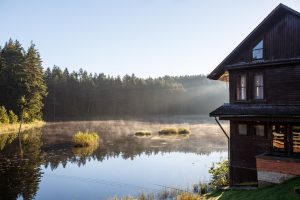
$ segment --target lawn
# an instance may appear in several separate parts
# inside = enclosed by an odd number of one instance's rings
[[[300,186],[300,178],[296,178],[289,180],[281,184],[264,188],[262,188],[255,190],[232,190],[218,191],[208,194],[204,197],[200,198],[202,199],[215,200],[213,199],[224,200],[256,200],[260,199],[267,200],[289,200],[300,199],[300,195],[295,193],[294,190],[295,187]]]

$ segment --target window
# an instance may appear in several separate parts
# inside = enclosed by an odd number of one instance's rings
[[[263,59],[263,40],[262,40],[253,48],[252,52],[252,56],[253,60],[256,60]]]
[[[247,124],[238,124],[238,134],[241,135],[247,135]]]
[[[272,134],[273,138],[272,141],[273,151],[275,152],[279,152],[284,153],[285,151],[285,139],[286,131],[285,126],[281,125],[273,125],[272,128]]]
[[[257,136],[264,137],[265,136],[264,125],[255,125],[254,128],[254,134]]]
[[[264,87],[263,78],[263,74],[258,74],[254,75],[254,99],[260,100],[258,99],[264,99]]]
[[[237,100],[246,100],[246,75],[239,75],[237,78]]]
[[[291,125],[287,124],[285,124],[280,125],[273,125],[272,128],[272,136],[273,134],[272,141],[273,145],[272,146],[272,153],[277,154],[288,156],[295,156],[299,158],[300,152],[300,124],[295,124]]]
[[[292,137],[293,144],[292,149],[293,147],[293,153],[300,153],[300,126],[293,126],[292,129],[292,135],[293,139]]]

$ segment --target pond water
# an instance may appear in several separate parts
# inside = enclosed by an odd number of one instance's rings
[[[190,188],[196,183],[209,181],[210,177],[208,170],[213,163],[227,158],[227,141],[217,125],[208,119],[200,117],[159,118],[116,120],[88,121],[81,121],[48,123],[42,128],[24,132],[19,138],[16,134],[0,134],[0,199],[102,199],[106,199],[117,196],[136,195],[142,192],[154,192],[161,191],[167,188],[179,188],[183,189]],[[72,136],[78,131],[87,131],[85,130],[96,131],[101,139],[99,147],[89,148],[74,148],[72,144]],[[163,127],[188,127],[192,132],[187,136],[162,136],[157,133]],[[139,130],[151,130],[152,136],[138,137],[133,134]]]

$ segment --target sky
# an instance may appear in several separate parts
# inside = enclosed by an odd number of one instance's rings
[[[186,75],[209,74],[278,4],[282,3],[300,12],[300,0],[208,0],[62,0],[25,0],[0,0],[0,47],[4,45],[10,38],[19,40],[26,50],[32,40],[41,54],[44,68],[56,66],[63,68],[67,67],[71,71],[81,68],[93,73],[103,73],[115,76],[135,73],[138,77],[155,77],[167,75]]]

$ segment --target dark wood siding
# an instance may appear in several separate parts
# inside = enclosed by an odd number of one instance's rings
[[[294,66],[262,67],[247,69],[232,70],[230,73],[229,85],[230,91],[229,98],[230,96],[230,103],[237,103],[236,98],[236,79],[239,74],[247,74],[247,100],[239,103],[256,103],[277,104],[296,105],[300,105],[300,65],[296,65]],[[254,84],[253,79],[253,75],[260,72],[264,74],[264,90],[265,100],[259,101],[253,99],[253,90]]]
[[[284,66],[286,67],[281,67],[269,69],[265,71],[265,72],[267,79],[266,86],[266,90],[268,98],[268,103],[271,104],[299,104],[300,106],[300,66],[294,66],[292,67],[288,66]]]
[[[266,32],[264,37],[265,47],[265,59],[268,60],[280,59],[291,58],[295,58],[300,57],[300,18],[294,15],[289,14],[279,20],[276,25],[272,27],[269,31]]]
[[[243,49],[227,64],[235,64],[243,62],[252,62],[252,49],[260,40],[264,39],[264,60],[272,60],[292,58],[300,58],[300,18],[292,14],[286,14],[282,16],[278,16],[274,21],[274,24],[269,24],[271,25],[265,27],[265,29],[258,32],[256,37],[252,41],[245,45]]]
[[[277,10],[275,14],[256,30],[242,43],[243,44],[219,65],[219,71],[214,70],[215,74],[228,70],[229,72],[229,102],[242,105],[249,104],[261,104],[300,105],[300,64],[296,64],[296,58],[300,58],[300,16],[283,8]],[[282,122],[287,121],[298,120],[291,118],[282,118],[266,119],[253,117],[249,118],[245,117],[241,118],[231,116],[230,121],[230,180],[232,185],[247,182],[257,181],[256,160],[255,156],[270,151],[272,143],[272,125],[277,121]],[[237,77],[244,73],[247,77],[247,101],[236,101],[237,83]],[[261,72],[264,76],[264,100],[254,100],[254,75]],[[263,61],[252,61],[252,49],[260,40],[264,40]],[[259,137],[254,135],[254,125],[257,123],[265,123],[266,137]],[[238,123],[248,123],[248,135],[244,136],[238,134]],[[212,74],[209,78],[217,78],[217,75]],[[271,66],[271,63],[276,63]]]
[[[255,156],[270,151],[271,147],[271,137],[270,133],[271,127],[268,122],[264,123],[265,127],[266,136],[264,137],[255,136],[253,127],[257,123],[253,122],[230,121],[230,157],[231,161],[230,166],[231,171],[230,174],[231,178],[230,179],[233,185],[245,182],[256,182],[257,180],[256,161]],[[239,123],[248,123],[248,135],[246,136],[238,134],[238,127],[237,129]]]

